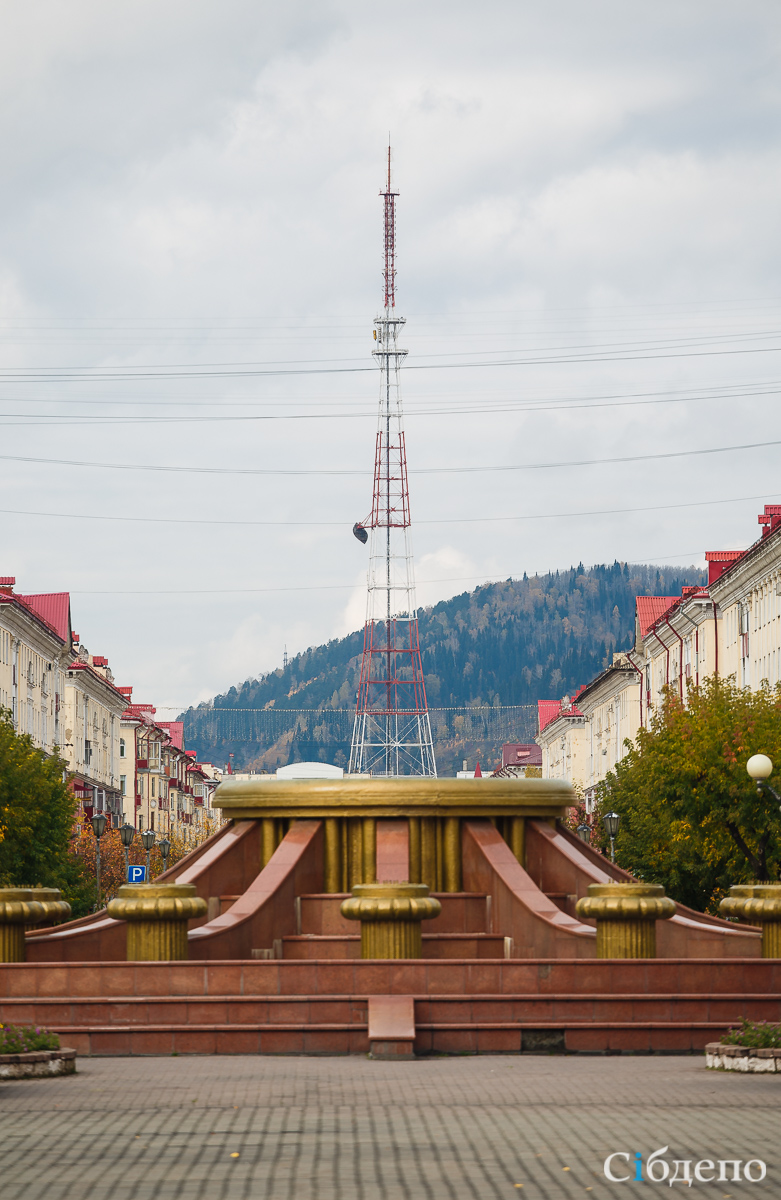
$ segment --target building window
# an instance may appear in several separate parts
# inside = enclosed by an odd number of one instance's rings
[[[119,748],[119,756],[123,758],[125,757],[126,748],[125,743],[125,739],[120,737]]]
[[[126,775],[120,775],[120,792],[122,796],[126,796]]]
[[[153,776],[151,779],[151,796],[154,797],[156,793],[156,780]]]

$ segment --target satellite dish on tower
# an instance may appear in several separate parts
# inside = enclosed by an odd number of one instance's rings
[[[364,545],[368,540],[368,534],[362,523],[356,522],[353,527],[352,531],[354,536]]]

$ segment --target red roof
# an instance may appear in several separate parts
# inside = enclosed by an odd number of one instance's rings
[[[502,768],[509,765],[528,766],[542,766],[542,748],[536,744],[507,743],[502,746]]]
[[[184,731],[183,722],[176,721],[170,722],[161,721],[157,723],[158,727],[167,731],[173,745],[182,751],[184,747]]]
[[[560,712],[561,706],[560,700],[538,700],[538,711],[539,731],[541,732],[549,723],[557,718]]]
[[[712,584],[739,559],[743,557],[745,551],[734,550],[736,551],[714,551],[706,552],[705,557],[708,567],[708,585]]]
[[[49,625],[53,628],[61,639],[67,643],[71,635],[70,601],[69,593],[59,593],[16,596],[21,600]]]
[[[639,596],[636,599],[636,608],[641,636],[645,636],[647,632],[666,611],[678,601],[679,597]]]
[[[67,644],[67,635],[63,637],[56,626],[29,601],[37,598],[33,597],[24,597],[13,593],[9,590],[0,589],[0,604],[15,604],[33,617],[59,640]]]
[[[562,715],[580,717],[584,716],[574,703],[571,703],[569,708],[563,709],[561,700],[542,700],[538,702],[538,711],[539,733],[550,723]],[[577,690],[582,691],[583,687]]]
[[[131,704],[122,715],[123,719],[132,720],[138,720],[148,725],[154,724],[153,717],[156,711],[152,705]]]

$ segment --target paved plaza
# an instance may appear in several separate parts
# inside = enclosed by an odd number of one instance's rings
[[[610,1183],[603,1177],[602,1162],[613,1151],[650,1153],[667,1145],[671,1159],[765,1159],[768,1178],[757,1183],[696,1183],[688,1192],[710,1197],[781,1196],[781,1077],[706,1072],[703,1057],[566,1057],[528,1056],[443,1058],[395,1063],[370,1061],[364,1058],[208,1057],[80,1059],[76,1077],[0,1084],[0,1200],[168,1200],[175,1197],[209,1200],[496,1200],[673,1194],[686,1184]]]

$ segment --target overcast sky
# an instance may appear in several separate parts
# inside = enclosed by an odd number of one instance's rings
[[[16,575],[19,592],[70,590],[74,626],[91,653],[103,654],[137,700],[180,708],[281,664],[282,657],[362,624],[366,552],[349,531],[369,510],[378,379],[371,357],[372,320],[381,304],[382,165],[390,131],[398,199],[398,311],[406,316],[404,390],[419,602],[430,603],[494,578],[617,559],[685,565],[703,562],[704,551],[751,544],[763,502],[781,501],[779,194],[781,190],[781,7],[776,0],[580,0],[395,3],[318,2],[10,0],[0,14],[0,574]],[[755,443],[758,448],[708,454],[687,453]]]

